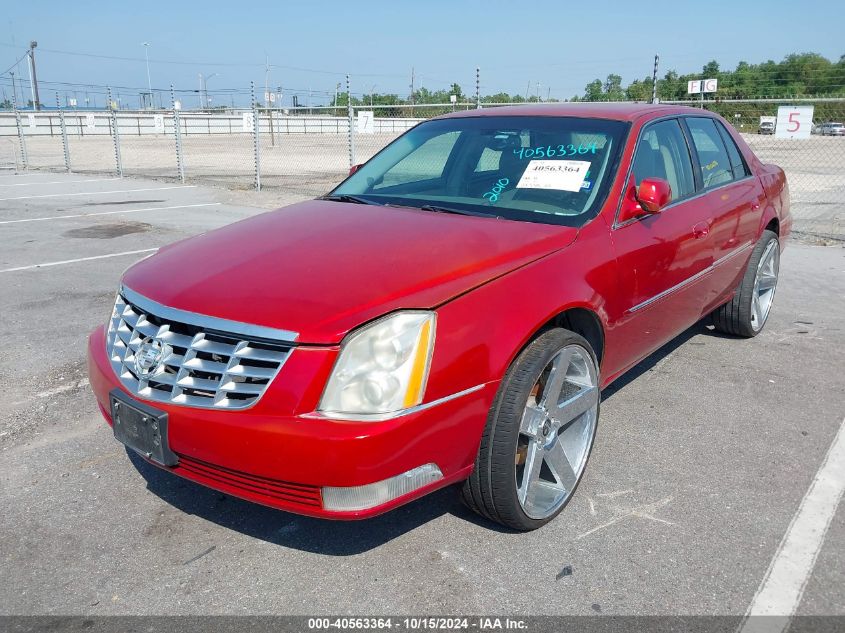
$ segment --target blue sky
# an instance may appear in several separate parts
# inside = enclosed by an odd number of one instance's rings
[[[9,2],[0,16],[0,73],[15,62],[32,38],[38,41],[36,55],[42,102],[53,104],[55,91],[81,91],[80,87],[64,87],[58,82],[121,86],[124,94],[136,94],[147,82],[143,43],[148,40],[152,88],[198,88],[200,73],[210,77],[208,87],[217,101],[231,98],[214,92],[223,88],[248,88],[251,79],[263,91],[266,55],[270,63],[269,85],[282,87],[288,104],[291,94],[313,92],[313,103],[324,101],[349,72],[354,93],[391,92],[407,95],[413,66],[417,84],[436,91],[458,81],[466,94],[474,93],[476,65],[481,68],[482,93],[536,91],[538,81],[542,97],[566,98],[582,93],[586,83],[616,71],[625,82],[650,75],[655,52],[661,55],[661,74],[671,67],[682,73],[695,71],[712,58],[730,69],[739,61],[781,60],[787,53],[813,51],[835,60],[845,53],[845,2],[830,0],[727,2],[720,0],[692,2],[518,2],[442,0],[377,2],[218,2],[214,0],[187,5],[174,2]],[[0,86],[10,92],[8,75],[3,76]],[[18,69],[27,78],[26,65]]]

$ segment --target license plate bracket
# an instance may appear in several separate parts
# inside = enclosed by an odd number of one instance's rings
[[[114,435],[117,440],[149,460],[165,466],[174,466],[178,464],[178,456],[170,450],[168,439],[168,414],[146,404],[130,399],[118,388],[110,392],[110,404]]]

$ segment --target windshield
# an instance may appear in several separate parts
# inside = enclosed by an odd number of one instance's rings
[[[517,220],[580,226],[598,213],[613,177],[628,124],[624,122],[587,118],[516,116],[481,116],[448,118],[424,122],[394,141],[334,190],[329,197],[353,196],[356,202],[425,208],[429,210],[495,216]]]

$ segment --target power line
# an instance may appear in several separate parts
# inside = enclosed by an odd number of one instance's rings
[[[4,75],[8,73],[20,63],[29,53],[28,51],[27,51],[19,58],[7,69],[1,73],[0,74],[0,75]]]
[[[246,67],[264,68],[265,64],[250,62],[189,61],[157,59],[149,59],[149,63],[161,64],[195,66]],[[142,63],[146,63],[146,58],[119,56],[44,48],[39,48],[41,52],[63,55],[77,56],[115,61],[126,61]],[[330,75],[345,75],[346,71],[318,69],[280,64],[271,64],[270,69],[282,69]],[[354,76],[363,77],[399,78],[404,76],[399,74],[375,73],[361,73]],[[18,47],[4,42],[0,42],[2,46],[18,48]]]

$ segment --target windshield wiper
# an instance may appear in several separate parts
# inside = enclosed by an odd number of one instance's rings
[[[345,194],[336,194],[334,195],[328,195],[320,197],[319,199],[324,200],[336,201],[360,204],[366,204],[371,205],[380,204],[375,202],[358,196]]]
[[[496,218],[501,218],[501,216],[494,215],[486,213],[455,208],[453,207],[447,207],[436,205],[431,205],[427,204],[420,207],[415,207],[422,210],[441,213],[446,213],[479,217]]]

